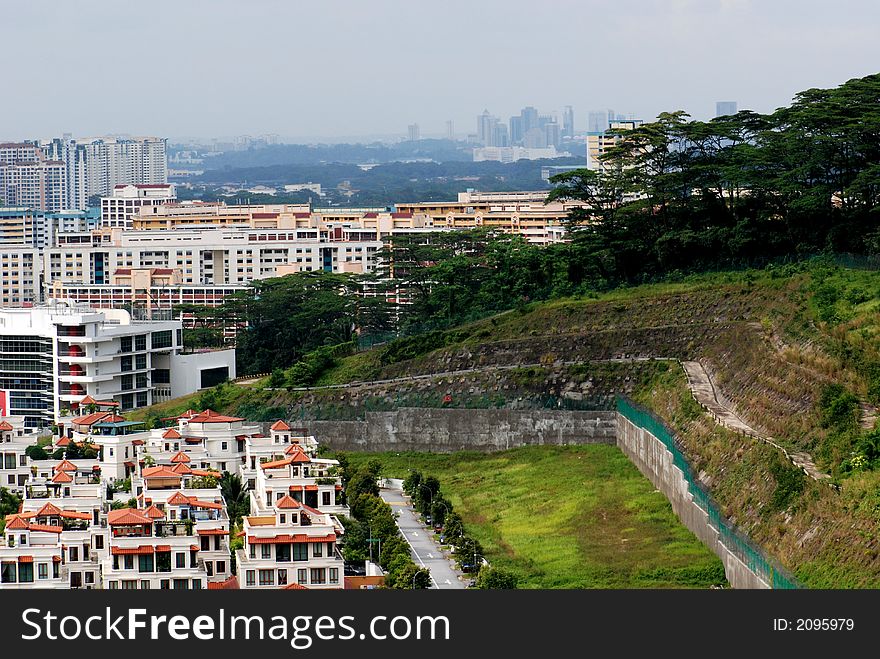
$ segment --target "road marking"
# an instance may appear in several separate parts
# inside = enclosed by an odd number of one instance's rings
[[[447,578],[444,582],[445,584],[450,585],[451,585],[451,581],[448,579]]]
[[[427,553],[427,557],[430,559],[433,559],[434,557],[432,553]]]
[[[419,535],[418,531],[413,531],[412,534],[414,537],[418,537]]]

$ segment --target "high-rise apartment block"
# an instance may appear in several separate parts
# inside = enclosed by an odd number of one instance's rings
[[[67,208],[67,196],[65,168],[62,162],[48,158],[42,149],[30,143],[2,143],[0,147],[0,202],[7,206],[18,206],[43,211],[60,211]]]
[[[561,136],[567,138],[572,138],[574,135],[574,114],[572,106],[569,105],[564,108],[563,112],[562,131]]]

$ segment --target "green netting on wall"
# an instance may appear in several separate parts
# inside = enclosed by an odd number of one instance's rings
[[[695,503],[708,515],[710,524],[718,531],[721,543],[749,568],[775,589],[796,589],[804,587],[790,573],[764,554],[765,553],[727,521],[707,490],[695,479],[689,463],[679,447],[674,434],[664,423],[647,410],[643,409],[624,397],[617,396],[617,412],[636,426],[642,428],[660,440],[672,455],[674,465],[680,469]]]

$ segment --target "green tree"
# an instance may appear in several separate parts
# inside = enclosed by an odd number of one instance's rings
[[[476,588],[481,589],[506,590],[516,589],[518,584],[518,579],[516,575],[511,572],[498,568],[487,566],[483,566],[479,571],[476,581]]]
[[[220,489],[227,506],[227,512],[230,519],[230,525],[235,526],[240,523],[241,518],[249,513],[250,508],[249,497],[248,493],[241,480],[240,476],[228,472],[224,472],[219,480]]]

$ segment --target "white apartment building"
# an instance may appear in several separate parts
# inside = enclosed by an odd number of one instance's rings
[[[116,184],[110,195],[101,197],[101,226],[105,227],[132,228],[131,218],[141,212],[149,212],[151,207],[172,203],[176,201],[176,192],[173,184]]]
[[[596,171],[604,171],[605,168],[600,158],[610,149],[617,145],[620,141],[622,132],[635,129],[644,122],[641,120],[622,120],[610,122],[608,130],[603,133],[596,133],[588,134],[587,139],[587,168]]]
[[[337,544],[344,530],[335,515],[348,513],[348,509],[337,500],[341,489],[341,479],[337,473],[338,461],[315,458],[317,443],[313,437],[303,437],[281,420],[271,426],[268,443],[259,438],[247,438],[244,460],[241,466],[242,479],[249,482],[251,473],[255,475],[255,487],[250,491],[251,515],[243,519],[244,547],[235,553],[239,586],[244,589],[265,588],[289,588],[330,589],[343,588],[343,560]]]
[[[188,393],[235,376],[234,350],[189,354],[182,354],[182,326],[180,321],[135,321],[127,311],[116,309],[95,310],[73,304],[54,302],[45,306],[0,309],[0,383],[8,389],[10,415],[24,415],[28,426],[48,425],[62,416],[62,409],[77,409],[85,397],[118,402],[121,410],[145,406]]]
[[[0,485],[18,493],[23,493],[26,484],[31,475],[30,461],[26,453],[27,448],[36,443],[38,435],[30,428],[25,428],[25,418],[21,416],[9,416],[6,412],[7,401],[5,394],[0,394]]]

